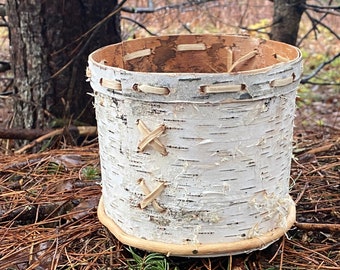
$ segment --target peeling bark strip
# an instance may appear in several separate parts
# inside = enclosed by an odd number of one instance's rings
[[[144,249],[184,256],[203,256],[240,253],[266,247],[285,233],[295,222],[295,206],[289,195],[289,183],[293,125],[296,91],[302,71],[301,54],[297,48],[277,42],[260,40],[242,36],[198,35],[181,35],[157,37],[127,41],[120,44],[108,46],[95,52],[89,57],[90,81],[94,91],[102,171],[104,211],[98,210],[101,221],[124,243]],[[121,91],[110,91],[100,83],[100,77],[121,82]],[[154,94],[165,89],[170,91],[165,94]],[[148,188],[149,183],[156,183],[153,190]],[[139,53],[144,50],[151,51],[147,55]],[[100,64],[105,57],[106,65]],[[166,178],[166,188],[162,180]],[[126,61],[126,54],[130,60]]]
[[[200,91],[204,94],[215,93],[236,92],[238,92],[244,89],[245,88],[244,85],[240,84],[241,85],[216,84],[217,85],[203,86],[202,86]]]
[[[197,44],[181,44],[177,45],[177,51],[184,51],[201,50],[206,50],[206,47],[204,43],[199,43]]]
[[[164,87],[158,87],[142,84],[135,84],[133,87],[133,89],[140,92],[153,94],[162,95],[168,95],[170,92],[168,88]]]
[[[252,51],[239,58],[238,60],[234,62],[228,70],[228,72],[232,72],[235,68],[235,67],[244,62],[252,58],[256,55],[257,55],[257,50],[253,50],[255,51]]]
[[[118,81],[114,80],[109,80],[102,78],[101,77],[100,82],[102,86],[107,88],[110,89],[118,91],[121,91],[122,90],[121,85],[122,84]]]
[[[146,50],[142,50],[131,53],[125,55],[123,59],[126,61],[133,60],[131,59],[139,58],[145,56],[147,56],[151,54],[151,50],[149,49],[144,49]]]
[[[270,86],[273,87],[280,87],[290,84],[294,81],[295,77],[295,75],[293,72],[292,76],[285,78],[273,80],[274,81],[270,82]]]

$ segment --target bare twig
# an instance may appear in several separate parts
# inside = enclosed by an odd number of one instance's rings
[[[299,204],[298,203],[301,199],[309,185],[308,181],[307,184],[306,182],[303,189],[295,200],[295,204]]]
[[[120,11],[127,0],[123,0],[115,9],[91,28],[74,41],[75,42],[79,41],[80,39],[84,38],[90,34],[91,33],[90,37],[89,37],[80,50],[75,57],[74,57],[49,78],[48,80],[55,78],[57,76],[64,70],[74,62],[84,51],[100,27],[101,26],[109,19]]]
[[[132,22],[138,26],[146,31],[149,35],[153,36],[157,36],[158,35],[152,32],[148,29],[147,28],[147,27],[135,20],[128,17],[122,16],[121,15],[121,19],[122,19]]]
[[[304,40],[308,37],[311,32],[313,32],[316,26],[314,20],[311,20],[312,24],[312,28],[308,31],[305,34],[299,41],[300,42],[297,42],[296,46],[299,47]],[[323,14],[321,18],[319,20],[320,23],[327,15],[327,13],[326,13],[324,14]]]
[[[310,79],[311,79],[317,75],[325,66],[331,63],[337,59],[339,56],[340,58],[340,53],[339,53],[333,57],[329,60],[324,62],[317,67],[312,73],[306,76],[304,76],[301,80],[301,84],[310,83]]]
[[[279,270],[282,270],[283,263],[284,257],[285,243],[285,238],[286,240],[285,235],[282,240],[282,250],[280,258],[280,265]]]
[[[181,3],[177,4],[167,5],[156,8],[155,9],[152,3],[150,4],[151,1],[149,1],[149,5],[148,7],[123,7],[121,10],[128,13],[153,13],[158,12],[164,10],[174,9],[178,9],[182,8],[189,7],[196,5],[201,5],[209,2],[213,2],[217,0],[201,0],[197,1],[185,1]]]
[[[304,230],[313,231],[319,231],[336,232],[340,232],[340,224],[333,224],[315,223],[304,223],[296,222],[295,225],[297,227],[300,229]]]
[[[242,14],[239,21],[239,28],[242,29],[243,29],[242,24],[243,26],[243,22],[249,7],[249,0],[247,0],[245,7],[245,9]]]
[[[272,258],[268,261],[268,263],[272,263],[275,259],[280,251],[282,251],[283,241],[281,241],[281,242],[275,253]]]
[[[307,81],[302,83],[303,84],[309,84],[313,85],[326,86],[339,86],[340,84],[340,83],[328,82],[317,82]]]
[[[307,9],[312,10],[316,12],[323,13],[325,12],[329,14],[336,15],[340,15],[340,6],[322,6],[309,4],[305,3],[306,4],[302,4],[303,7]]]
[[[318,146],[320,147],[313,148],[308,151],[307,152],[307,153],[314,154],[322,152],[326,152],[326,151],[330,150],[330,149],[338,144],[338,142],[332,142],[334,143],[329,143],[324,145]]]
[[[317,25],[320,25],[324,27],[325,28],[339,40],[340,38],[338,34],[334,31],[327,25],[322,22],[323,18],[324,18],[328,15],[327,13],[319,19],[317,19],[311,15],[308,11],[305,11],[305,13],[310,20],[313,26],[311,30],[309,31],[314,31],[315,35],[315,39],[317,40],[317,36],[316,32],[318,29],[317,30]]]

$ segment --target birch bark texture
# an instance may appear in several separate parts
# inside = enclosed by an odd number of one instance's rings
[[[128,41],[99,49],[90,55],[88,73],[94,93],[99,137],[103,193],[98,212],[100,220],[124,243],[144,249],[179,256],[214,256],[241,253],[265,247],[283,235],[295,221],[295,207],[289,195],[289,180],[292,149],[292,136],[296,91],[302,71],[301,54],[297,48],[278,42],[255,39],[243,36],[217,35],[180,35],[148,38]]]

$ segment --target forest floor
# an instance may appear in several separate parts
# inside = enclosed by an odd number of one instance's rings
[[[89,145],[77,146],[66,146],[61,149],[47,150],[36,154],[4,155],[0,156],[0,269],[128,269],[127,263],[131,257],[125,246],[118,242],[98,220],[96,210],[101,192],[98,146],[95,142]],[[319,97],[314,101],[298,109],[295,122],[294,151],[291,174],[291,195],[296,202],[297,212],[297,223],[285,236],[265,250],[250,253],[231,257],[192,259],[171,257],[167,259],[173,270],[176,265],[180,269],[257,269],[339,269],[340,265],[340,180],[340,130],[339,119],[340,105],[338,93],[330,94],[331,90],[323,87],[313,92]],[[141,251],[135,251],[142,257],[147,254]],[[60,138],[60,145],[64,141]]]
[[[132,259],[132,253],[112,235],[99,221],[96,214],[98,202],[101,194],[99,151],[96,141],[85,141],[77,146],[69,144],[69,134],[63,133],[48,142],[54,147],[43,148],[39,153],[27,154],[14,154],[9,146],[13,145],[10,140],[1,140],[0,171],[0,269],[128,269]],[[192,270],[232,269],[236,270],[289,269],[340,269],[340,91],[339,86],[309,85],[302,85],[299,90],[294,133],[294,149],[291,172],[291,196],[295,200],[297,212],[296,223],[287,234],[265,250],[242,255],[213,258],[185,258],[171,257],[167,258],[171,269]],[[337,45],[329,36],[321,32],[317,41],[309,41],[302,44],[304,57],[309,67],[306,72],[312,72],[327,51],[327,57],[336,51]],[[13,113],[10,98],[2,96],[0,102],[0,125],[6,126]],[[326,78],[338,83],[334,77],[338,74],[339,63],[334,67],[328,65]],[[193,19],[191,26],[196,24],[210,32],[214,30]],[[142,257],[149,253],[134,249],[135,253]],[[143,16],[146,25],[150,17]],[[136,36],[143,35],[137,32]],[[151,31],[156,30],[150,26]]]

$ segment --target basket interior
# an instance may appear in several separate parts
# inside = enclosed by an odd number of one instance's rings
[[[96,51],[91,56],[91,60],[101,65],[116,67],[131,71],[141,72],[192,73],[223,73],[228,72],[232,73],[249,71],[267,68],[278,63],[291,61],[299,57],[299,52],[294,46],[274,41],[252,38],[246,36],[220,35],[179,35],[177,36],[171,36],[153,37],[131,40],[107,46]]]

